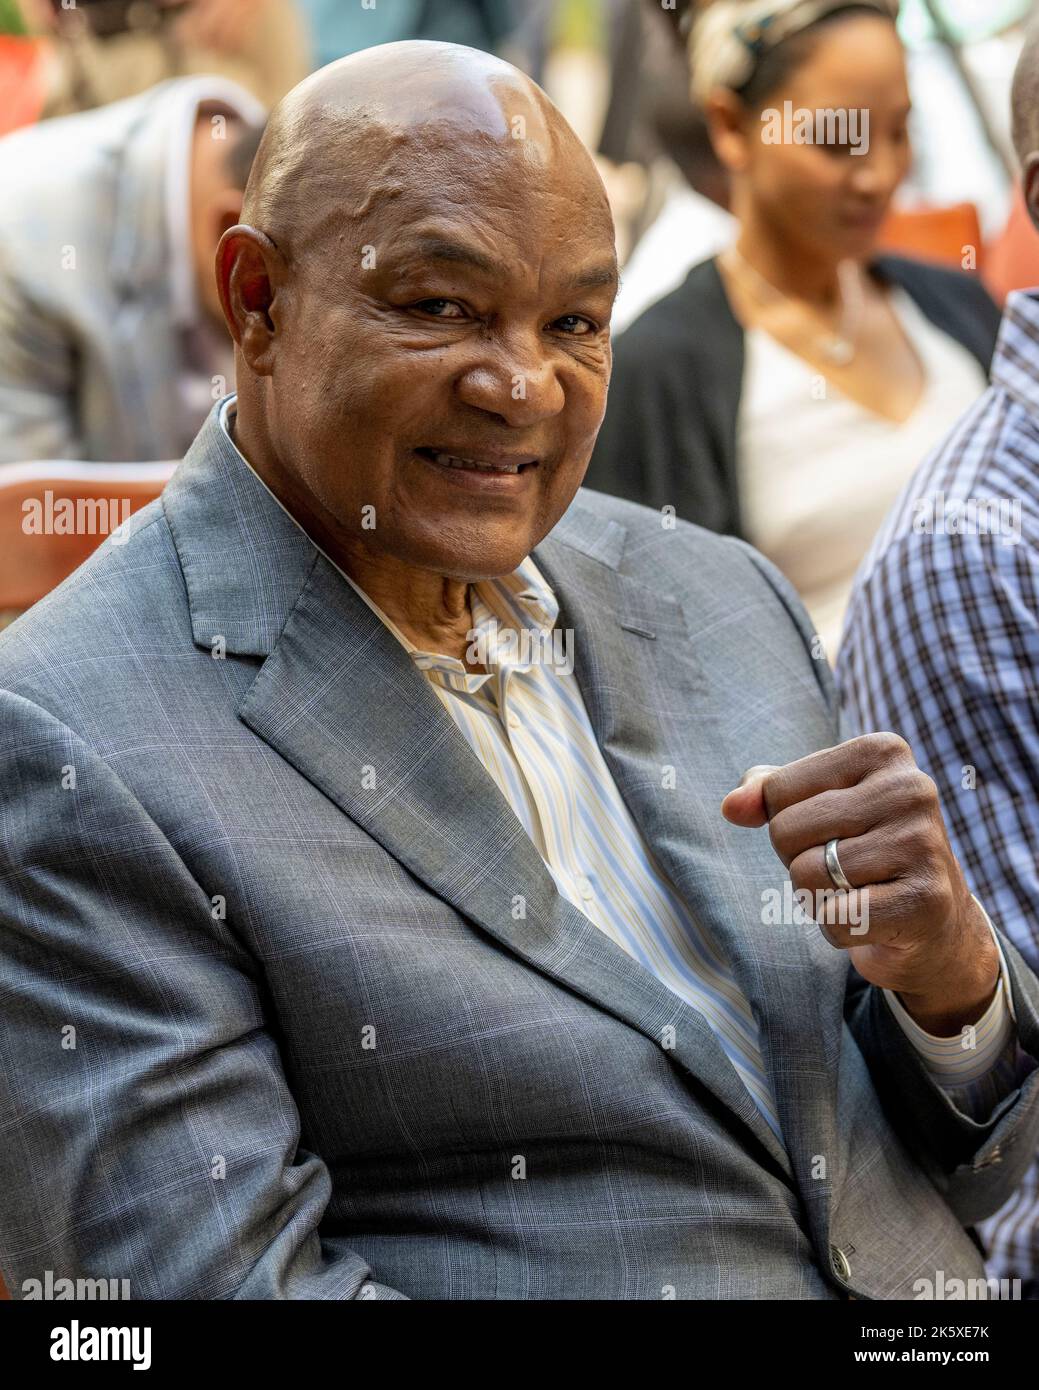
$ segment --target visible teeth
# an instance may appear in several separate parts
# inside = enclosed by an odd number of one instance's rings
[[[444,466],[465,469],[477,469],[483,471],[503,472],[513,474],[518,473],[519,465],[494,464],[476,460],[463,459],[443,453],[434,454],[435,461]]]

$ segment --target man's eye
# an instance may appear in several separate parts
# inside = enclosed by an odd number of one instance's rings
[[[551,326],[570,336],[586,336],[595,332],[595,326],[587,319],[579,315],[566,315],[556,320]]]
[[[464,312],[456,302],[441,298],[433,298],[417,302],[413,307],[422,312],[441,319],[446,318],[450,319],[464,317]],[[444,312],[452,310],[456,312]]]

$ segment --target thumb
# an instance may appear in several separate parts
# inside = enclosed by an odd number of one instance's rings
[[[746,827],[759,827],[765,825],[769,818],[764,795],[764,785],[770,774],[778,769],[772,765],[757,765],[748,769],[743,775],[737,788],[727,794],[721,805],[722,815],[731,823]]]

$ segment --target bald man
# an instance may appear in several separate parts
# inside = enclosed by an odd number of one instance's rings
[[[936,782],[954,846],[971,885],[1033,968],[1039,968],[1039,731],[1039,436],[1039,289],[1009,294],[991,369],[991,386],[922,466],[886,522],[860,572],[848,614],[837,679],[849,730],[896,729],[915,745],[922,765]],[[1039,1155],[1021,1187],[983,1230],[992,1277],[1019,1280],[1027,1297],[1039,1298]],[[1028,216],[1039,230],[1039,23],[1032,24],[1013,84],[1013,129]]]
[[[220,241],[216,280],[235,344],[239,394],[218,403],[162,499],[0,639],[0,1268],[17,1298],[59,1278],[120,1277],[135,1298],[398,1299],[897,1298],[984,1278],[970,1226],[1007,1199],[1038,1136],[1039,985],[964,886],[928,781],[897,737],[838,742],[826,665],[789,587],[746,546],[578,488],[604,410],[616,268],[607,199],[589,157],[542,93],[510,66],[466,48],[409,43],[366,51],[316,73],[272,116],[237,224]]]

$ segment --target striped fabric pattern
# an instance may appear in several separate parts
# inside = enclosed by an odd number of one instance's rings
[[[933,1074],[942,1074],[950,1086],[965,1087],[978,1082],[991,1073],[991,1066],[985,1056],[993,1046],[998,1053],[1004,1052],[1013,1032],[1013,1024],[999,992],[975,1027],[972,1039],[977,1047],[964,1047],[960,1036],[948,1038],[935,1037],[919,1027],[907,1012],[898,1020],[911,1036]]]
[[[931,1074],[946,1091],[960,1110],[979,1119],[990,1114],[996,1105],[1017,1086],[1031,1066],[1019,1046],[1007,965],[990,917],[985,913],[985,919],[999,952],[1001,974],[1000,985],[989,1007],[972,1028],[952,1037],[937,1037],[923,1030],[905,1009],[895,992],[888,990],[885,994],[898,1021],[920,1054]]]
[[[919,763],[936,780],[951,838],[972,889],[1035,970],[1039,965],[1039,714],[1039,290],[1009,295],[992,368],[992,386],[918,472],[888,518],[859,574],[839,655],[838,674],[846,733],[891,728],[911,742]],[[1039,1297],[1039,1162],[1013,1200],[982,1228],[991,1248],[990,1270],[998,1276],[1028,1279]],[[1006,524],[996,528],[969,524],[968,501],[980,517],[982,503]]]

